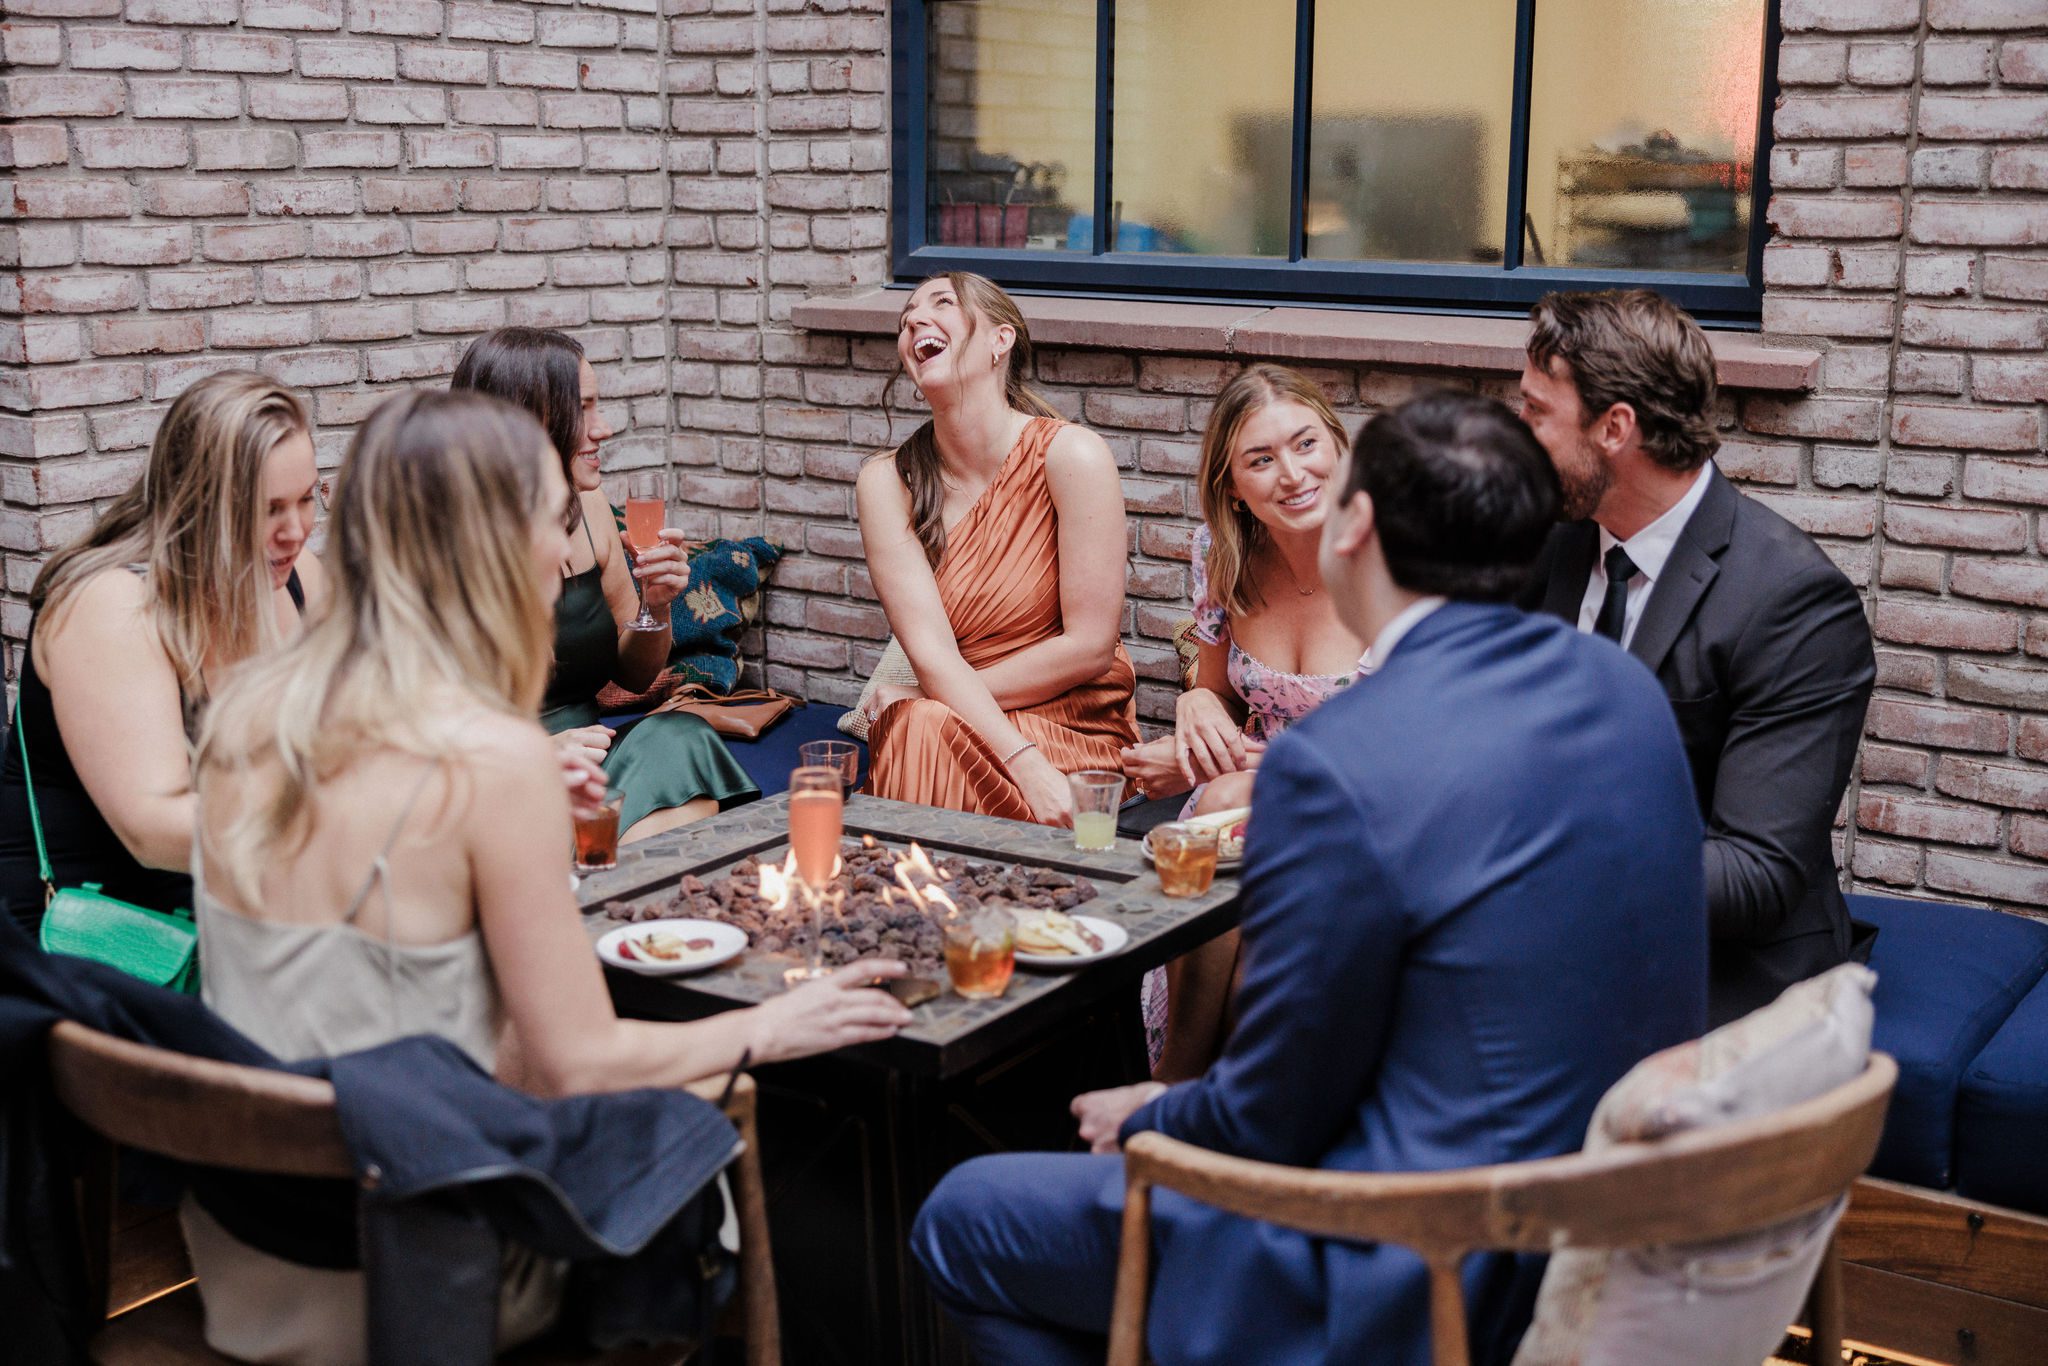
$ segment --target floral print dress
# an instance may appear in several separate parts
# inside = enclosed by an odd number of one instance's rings
[[[1228,644],[1227,675],[1232,690],[1245,702],[1248,714],[1242,729],[1246,738],[1266,744],[1368,671],[1367,659],[1362,657],[1356,670],[1342,675],[1315,675],[1291,673],[1273,668],[1243,650],[1231,635],[1227,612],[1210,598],[1206,562],[1212,539],[1206,525],[1195,534],[1192,549],[1194,639],[1209,645]],[[1151,1061],[1156,1065],[1163,1043],[1167,1010],[1167,996],[1164,969],[1155,969],[1144,978],[1141,1000]],[[1192,790],[1180,814],[1183,819],[1192,814],[1207,784]]]

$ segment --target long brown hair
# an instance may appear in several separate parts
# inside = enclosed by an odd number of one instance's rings
[[[1004,395],[1008,407],[1032,416],[1059,419],[1062,415],[1025,380],[1032,369],[1033,349],[1025,319],[1010,296],[990,279],[970,272],[947,272],[944,277],[951,283],[967,317],[969,337],[983,319],[996,326],[1009,325],[1016,339],[1005,360]],[[893,458],[899,475],[911,494],[911,526],[932,567],[938,566],[946,544],[943,513],[945,491],[934,421],[928,419],[897,447]],[[904,377],[899,362],[895,380]]]
[[[262,483],[264,460],[281,441],[310,430],[305,408],[295,393],[268,377],[247,371],[222,371],[195,382],[173,402],[157,429],[144,475],[117,498],[89,533],[49,558],[29,595],[32,609],[55,621],[81,585],[105,569],[140,565],[144,570],[150,615],[191,713],[207,697],[206,666],[222,670],[277,644],[278,634],[263,546]]]
[[[256,881],[264,867],[304,845],[315,789],[370,751],[387,748],[428,758],[460,758],[459,750],[424,726],[439,694],[453,690],[496,712],[532,718],[549,673],[553,615],[534,576],[528,530],[546,493],[545,464],[555,452],[535,418],[508,402],[476,393],[411,392],[386,400],[359,428],[341,471],[329,524],[330,607],[296,641],[236,672],[210,711],[196,760],[201,804],[211,800],[216,780],[273,759],[280,771],[267,791],[245,792],[218,840],[216,867],[250,905],[261,900]]]
[[[1202,437],[1197,480],[1204,518],[1211,536],[1205,565],[1210,601],[1234,617],[1247,615],[1263,605],[1263,597],[1249,572],[1252,557],[1267,543],[1269,532],[1249,510],[1236,504],[1231,473],[1231,456],[1246,421],[1273,402],[1294,401],[1310,409],[1327,430],[1339,457],[1349,446],[1344,430],[1318,383],[1294,370],[1277,364],[1253,364],[1230,381],[1218,397]]]

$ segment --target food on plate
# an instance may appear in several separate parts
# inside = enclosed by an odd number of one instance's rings
[[[617,949],[620,956],[629,961],[642,961],[675,965],[711,956],[716,943],[708,937],[685,938],[669,931],[656,930],[640,936],[626,936],[619,941]]]
[[[1052,956],[1085,956],[1102,952],[1104,946],[1100,936],[1072,917],[1057,911],[1012,911],[1018,923],[1016,949],[1021,953]]]
[[[1218,831],[1218,862],[1230,862],[1243,858],[1245,840],[1249,825],[1251,810],[1247,807],[1193,817],[1186,822],[1195,825],[1214,825]]]

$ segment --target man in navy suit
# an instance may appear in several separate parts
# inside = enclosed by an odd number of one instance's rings
[[[1376,669],[1272,744],[1259,773],[1245,868],[1240,1020],[1223,1055],[1203,1078],[1168,1089],[1154,1082],[1080,1097],[1074,1107],[1095,1154],[1004,1154],[963,1163],[931,1195],[912,1234],[913,1250],[985,1365],[1100,1362],[1111,1308],[1123,1189],[1119,1142],[1145,1129],[1242,1157],[1335,1170],[1415,1172],[1538,1158],[1579,1149],[1596,1100],[1633,1062],[1704,1029],[1707,945],[1700,821],[1672,713],[1652,674],[1615,645],[1511,607],[1556,515],[1558,480],[1531,432],[1497,402],[1447,392],[1369,420],[1334,477],[1320,560],[1326,586],[1343,621],[1371,644]],[[1403,1248],[1320,1240],[1221,1213],[1162,1190],[1152,1212],[1156,1272],[1148,1346],[1159,1363],[1424,1363],[1429,1359],[1425,1268]],[[1464,1266],[1476,1361],[1505,1361],[1526,1322],[1541,1259],[1475,1256]]]

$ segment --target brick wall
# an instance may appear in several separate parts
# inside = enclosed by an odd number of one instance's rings
[[[18,640],[33,566],[133,475],[159,409],[191,377],[219,365],[261,363],[311,395],[329,460],[363,411],[394,386],[442,378],[469,335],[505,320],[563,325],[590,345],[616,427],[609,467],[638,490],[669,478],[682,524],[696,532],[765,533],[790,546],[753,648],[774,685],[849,702],[887,632],[862,565],[850,494],[857,461],[918,419],[887,340],[797,330],[794,303],[883,282],[888,234],[888,22],[886,0],[600,0],[574,4],[413,0],[2,0],[11,219],[0,224],[0,362],[1,625]],[[1722,468],[1820,538],[1868,597],[1882,674],[1841,840],[1858,884],[2048,909],[2048,588],[2043,408],[2048,386],[2048,0],[1784,0],[1765,328],[1826,349],[1820,386],[1808,396],[1728,395]],[[1134,531],[1127,632],[1152,720],[1171,704],[1166,629],[1184,607],[1193,447],[1230,362],[1200,356],[1049,349],[1038,376],[1061,409],[1105,434],[1124,466]],[[1448,377],[1419,369],[1345,366],[1316,370],[1350,419]]]
[[[619,485],[661,479],[673,420],[665,374],[671,341],[664,323],[670,183],[663,156],[682,152],[663,135],[665,72],[657,0],[536,3],[386,0],[0,0],[0,175],[10,179],[0,210],[0,552],[6,567],[0,626],[17,643],[26,625],[25,593],[44,554],[89,526],[100,501],[135,478],[163,407],[197,377],[224,367],[258,367],[298,389],[311,402],[323,464],[336,462],[356,422],[383,397],[410,384],[442,382],[471,336],[506,322],[566,327],[582,339],[601,376]]]

